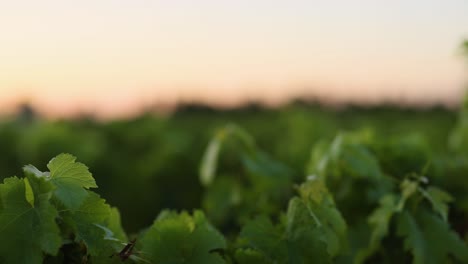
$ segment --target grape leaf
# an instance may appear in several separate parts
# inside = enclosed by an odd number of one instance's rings
[[[35,167],[36,166],[30,165],[25,165],[23,168],[23,170],[25,173],[33,175],[39,178],[43,177],[48,178],[50,174],[49,172],[42,172]]]
[[[365,146],[356,144],[351,146],[351,144],[343,146],[341,151],[340,160],[347,172],[351,175],[357,177],[371,178],[377,179],[382,177],[382,173],[377,159]]]
[[[82,242],[86,245],[88,253],[92,256],[97,256],[106,255],[108,256],[114,252],[115,241],[108,239],[106,232],[101,226],[108,227],[109,219],[111,215],[111,209],[109,205],[95,193],[90,191],[83,203],[77,210],[71,211],[66,211],[63,215],[63,222],[71,228],[75,234],[75,241]]]
[[[299,198],[295,197],[290,202],[288,209],[287,222],[287,226],[279,225],[275,226],[266,216],[259,216],[253,220],[249,221],[243,228],[241,232],[241,239],[250,247],[257,252],[262,254],[262,258],[268,260],[268,263],[288,263],[292,264],[301,263],[326,263],[330,262],[330,257],[327,251],[327,246],[322,239],[323,235],[317,227],[314,217],[311,216],[303,202]]]
[[[332,176],[336,177],[345,176],[343,175],[359,178],[366,178],[376,180],[382,178],[382,172],[378,160],[370,151],[366,146],[360,143],[366,139],[365,134],[342,133],[335,137],[335,138],[331,144],[327,144],[323,141],[318,143],[314,148],[308,166],[307,174],[316,174],[320,177]]]
[[[468,263],[468,247],[453,230],[451,230],[448,224],[434,214],[420,208],[415,215],[405,211],[400,214],[397,223],[397,234],[405,238],[404,243],[405,250],[410,250],[413,256],[413,264],[426,264],[449,263],[449,257],[454,257],[464,263]]]
[[[315,215],[318,221],[318,226],[322,231],[324,236],[322,239],[327,244],[328,252],[331,256],[336,256],[339,252],[339,251],[345,247],[344,241],[346,241],[346,223],[338,209],[336,207],[332,197],[325,185],[323,180],[316,179],[307,181],[300,186],[299,191],[301,197],[311,215]]]
[[[419,184],[418,182],[406,179],[401,183],[400,187],[401,191],[401,198],[397,206],[397,211],[402,211],[408,198],[409,198],[418,190]]]
[[[346,236],[346,224],[335,206],[332,198],[325,186],[322,180],[313,180],[305,183],[299,188],[300,197],[295,197],[291,199],[288,207],[285,226],[282,225],[274,226],[267,217],[261,216],[247,223],[243,228],[241,234],[241,238],[252,248],[257,251],[262,253],[270,262],[283,263],[327,263],[331,261],[333,257],[337,256],[345,246]]]
[[[210,142],[206,150],[202,160],[199,173],[199,177],[201,184],[205,186],[209,186],[213,181],[215,177],[217,162],[222,143],[224,137],[224,133],[218,133]]]
[[[60,154],[49,162],[47,166],[50,171],[49,179],[56,185],[55,196],[69,209],[78,209],[85,200],[88,194],[88,192],[84,189],[92,188],[96,188],[97,186],[95,181],[88,169],[83,163],[75,162],[76,158],[69,154]]]
[[[389,229],[390,223],[392,216],[396,213],[397,205],[397,199],[395,195],[389,194],[381,198],[380,202],[380,206],[369,216],[368,221],[373,228],[371,235],[370,241],[368,247],[358,252],[357,257],[356,255],[355,263],[362,263],[376,251],[380,246],[381,240],[387,236]]]
[[[310,204],[305,202],[299,198],[295,197],[290,201],[287,212],[286,234],[285,234],[288,240],[288,258],[290,263],[327,263],[331,262],[332,257],[337,254],[335,246],[339,243],[335,239],[333,232],[327,228],[327,224],[318,207],[311,208]]]
[[[286,260],[288,256],[287,240],[284,234],[284,227],[280,226],[274,226],[268,217],[261,215],[250,221],[243,227],[240,235],[242,239],[246,241],[248,245],[255,250],[263,254],[263,258],[267,259],[271,262],[283,260]]]
[[[34,194],[30,182],[29,184],[29,180],[26,178],[24,178],[25,190],[25,197],[29,204],[33,207],[34,207],[35,201]]]
[[[230,124],[219,130],[210,142],[203,156],[199,170],[199,179],[202,185],[207,186],[211,185],[215,178],[216,174],[217,164],[219,156],[220,151],[223,144],[228,140],[235,140],[241,148],[241,150],[247,152],[251,154],[256,154],[256,149],[254,139],[245,131],[236,125]]]
[[[108,227],[112,232],[114,237],[122,241],[127,241],[128,239],[126,234],[122,227],[121,223],[121,219],[119,210],[115,207],[112,207],[110,213],[108,221]]]
[[[42,263],[44,253],[52,255],[56,255],[61,245],[62,241],[55,219],[58,214],[56,209],[51,205],[50,200],[54,186],[49,182],[42,178],[32,176],[28,178],[28,182],[30,189],[29,194],[26,194],[25,180],[14,177],[5,179],[3,184],[0,184],[0,263]]]
[[[226,247],[226,243],[224,238],[207,220],[201,211],[195,211],[192,216],[185,212],[178,214],[174,212],[167,211],[163,211],[144,235],[141,240],[142,248],[145,258],[154,263],[176,263],[208,264],[225,263],[224,259],[218,254],[210,251],[214,249],[222,249]]]
[[[452,201],[453,201],[453,197],[451,195],[444,191],[436,187],[431,186],[424,191],[424,190],[421,191],[424,197],[428,199],[432,205],[434,211],[435,211],[440,214],[444,221],[447,221],[448,213],[448,203]]]

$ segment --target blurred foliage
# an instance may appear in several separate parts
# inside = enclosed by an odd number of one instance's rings
[[[0,123],[0,179],[20,174],[23,164],[46,164],[50,158],[60,153],[71,153],[89,167],[99,187],[98,192],[126,216],[122,221],[127,230],[134,232],[145,226],[149,226],[160,210],[165,208],[180,209],[204,208],[208,215],[227,228],[235,228],[239,224],[225,222],[233,214],[250,208],[244,205],[252,202],[238,199],[240,193],[245,197],[277,188],[276,197],[267,197],[254,201],[267,213],[287,204],[291,185],[282,183],[293,182],[302,183],[303,172],[310,169],[311,152],[320,158],[322,152],[334,145],[342,145],[342,153],[328,154],[332,163],[341,158],[345,159],[353,175],[358,178],[362,175],[373,175],[381,177],[375,164],[361,170],[360,159],[378,160],[381,170],[400,176],[409,171],[421,171],[428,160],[432,161],[431,173],[438,174],[449,168],[454,181],[443,185],[455,191],[455,196],[461,196],[468,182],[461,179],[468,168],[465,157],[445,158],[450,151],[467,152],[468,116],[463,109],[458,125],[456,113],[440,108],[421,110],[399,109],[385,106],[374,108],[351,107],[341,110],[331,110],[318,106],[297,102],[279,109],[265,109],[257,106],[221,111],[200,107],[183,107],[171,116],[163,117],[147,113],[133,119],[101,122],[85,117],[72,120],[47,121],[39,118],[29,111],[15,119],[4,118]],[[217,156],[217,176],[209,181],[214,187],[204,186],[199,182],[198,173],[205,149],[213,136],[223,132],[226,137]],[[246,139],[229,131],[228,123],[234,123],[249,132],[251,139]],[[279,175],[277,183],[268,186],[255,183],[269,180],[264,175],[271,176],[272,171]],[[338,132],[363,130],[362,135],[352,135]],[[337,171],[329,180],[338,182],[341,177]],[[258,153],[249,150],[249,143],[263,151]],[[274,204],[274,208],[269,209],[259,203]],[[344,188],[339,194],[347,197]],[[262,186],[255,190],[249,186]],[[450,148],[446,144],[450,136]],[[219,199],[213,199],[208,197],[224,197]],[[373,186],[369,181],[366,186]],[[336,142],[343,139],[347,142]]]

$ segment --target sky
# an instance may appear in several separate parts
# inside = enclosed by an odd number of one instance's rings
[[[270,105],[277,105],[297,97],[315,97],[334,102],[355,102],[376,103],[384,101],[405,102],[417,104],[431,103],[458,104],[467,82],[467,65],[460,51],[460,43],[468,37],[468,0],[441,0],[346,0],[312,1],[238,0],[234,1],[194,0],[83,0],[79,1],[61,0],[0,0],[0,112],[11,112],[18,103],[29,102],[47,116],[67,116],[84,112],[91,112],[104,117],[132,115],[145,107],[192,101],[205,102],[220,106],[234,106],[250,100],[258,100]]]

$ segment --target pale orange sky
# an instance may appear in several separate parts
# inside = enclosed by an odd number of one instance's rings
[[[224,105],[237,104],[249,99],[258,99],[270,104],[285,102],[290,98],[305,94],[345,102],[376,102],[386,100],[420,102],[457,103],[466,80],[466,66],[460,54],[459,46],[462,40],[468,37],[468,1],[461,0],[443,1],[434,0],[394,1],[372,0],[328,1],[321,3],[317,1],[213,1],[88,0],[78,1],[55,0],[29,1],[0,1],[0,112],[8,112],[18,102],[28,101],[49,116],[66,116],[80,111],[93,112],[105,117],[129,115],[148,105],[194,100]]]

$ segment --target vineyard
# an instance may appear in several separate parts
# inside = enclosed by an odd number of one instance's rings
[[[160,117],[148,114],[134,119],[101,123],[85,117],[67,121],[47,121],[28,115],[2,121],[0,125],[0,178],[4,180],[0,185],[0,263],[230,263],[468,263],[468,102],[457,113],[439,108],[420,110],[399,109],[388,107],[335,110],[297,103],[279,109],[247,108],[239,110],[217,111],[201,108],[181,110],[170,117]]]

